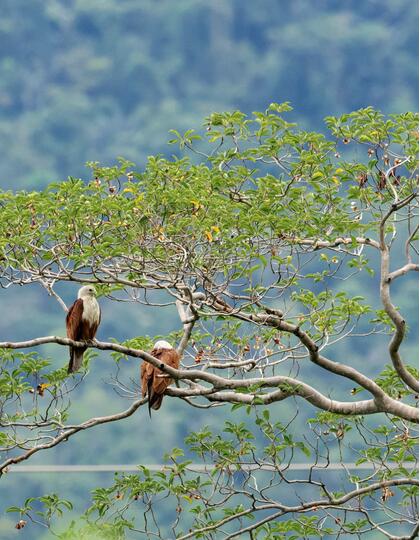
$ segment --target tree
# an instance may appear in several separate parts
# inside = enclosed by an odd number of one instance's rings
[[[223,431],[214,434],[206,427],[187,436],[188,457],[179,449],[167,450],[168,467],[156,472],[141,466],[137,475],[117,475],[113,486],[95,489],[82,526],[74,521],[64,533],[55,518],[72,505],[55,494],[34,498],[9,510],[19,513],[22,527],[29,518],[43,521],[60,538],[88,538],[93,532],[103,538],[136,537],[136,531],[162,538],[291,538],[369,536],[371,530],[385,538],[416,538],[417,532],[415,464],[418,383],[415,369],[405,358],[410,355],[406,315],[395,304],[390,291],[417,271],[417,117],[413,113],[385,116],[370,108],[325,120],[333,138],[302,130],[284,119],[289,104],[273,104],[249,118],[240,112],[213,114],[207,119],[205,137],[190,130],[183,134],[174,131],[172,142],[193,156],[169,159],[150,157],[145,172],[137,172],[133,164],[122,159],[113,168],[91,163],[92,181],[70,178],[41,192],[0,193],[1,285],[6,288],[38,282],[66,308],[55,287],[60,282],[92,283],[109,299],[126,299],[150,306],[176,305],[181,330],[171,336],[183,358],[181,370],[166,367],[148,353],[154,339],[138,335],[123,343],[92,341],[89,350],[110,351],[119,367],[114,384],[133,398],[132,405],[115,415],[93,417],[78,425],[69,424],[72,391],[76,383],[89,384],[89,354],[81,380],[58,369],[32,348],[45,344],[74,345],[67,337],[30,337],[24,342],[1,342],[1,472],[84,431],[103,423],[120,421],[144,406],[138,387],[123,380],[124,361],[134,357],[152,363],[178,382],[166,394],[204,410],[225,405],[227,419]],[[344,477],[332,477],[326,471],[337,464]],[[287,411],[294,411],[289,420],[276,420]],[[356,472],[345,465],[353,460],[359,468]],[[201,461],[201,467],[191,464],[190,455]]]

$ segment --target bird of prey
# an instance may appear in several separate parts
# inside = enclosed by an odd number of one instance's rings
[[[160,408],[166,388],[172,383],[172,379],[165,376],[164,372],[144,360],[141,365],[141,384],[143,397],[148,395],[148,400],[149,416],[151,413],[151,409],[157,410]],[[167,341],[161,340],[156,342],[150,354],[163,363],[178,370],[180,362],[180,355]]]
[[[94,339],[101,319],[101,314],[99,305],[96,299],[96,290],[91,284],[80,288],[78,292],[78,298],[69,309],[66,318],[66,325],[67,337],[76,341],[84,341]],[[87,347],[74,347],[70,346],[70,359],[68,369],[68,373],[73,373],[79,370],[83,361],[83,355]]]

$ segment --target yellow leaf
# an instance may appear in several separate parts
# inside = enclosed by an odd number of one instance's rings
[[[131,187],[127,188],[124,188],[123,193],[127,193],[126,192],[130,193],[134,193],[134,189]]]
[[[205,235],[208,241],[208,242],[212,242],[213,240],[213,236],[211,232],[209,231],[205,231]]]
[[[38,395],[42,397],[44,394],[45,389],[52,385],[49,383],[42,383],[38,385],[36,389]]]
[[[344,172],[345,171],[341,168],[337,168],[335,172],[336,174],[340,174]]]
[[[217,234],[220,233],[220,228],[217,226],[213,226],[212,225],[211,230]]]
[[[312,179],[322,178],[324,176],[322,172],[318,171],[316,172],[312,175]]]
[[[183,498],[190,503],[192,503],[193,502],[192,498],[186,495],[183,495]]]

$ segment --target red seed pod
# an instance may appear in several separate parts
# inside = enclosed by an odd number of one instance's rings
[[[195,363],[197,364],[201,362],[203,358],[204,354],[204,350],[202,349],[200,349],[197,353],[195,357]]]
[[[357,178],[359,185],[359,187],[363,187],[367,182],[368,181],[368,177],[366,173],[361,173]]]
[[[380,172],[378,176],[378,188],[379,190],[383,190],[386,186],[386,177],[384,173],[382,172]]]

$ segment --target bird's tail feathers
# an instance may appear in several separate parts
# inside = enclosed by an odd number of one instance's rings
[[[86,348],[70,347],[70,359],[68,369],[68,374],[73,373],[78,371],[82,365],[83,363],[83,358]]]
[[[158,410],[161,406],[163,398],[163,395],[161,394],[155,394],[154,399],[151,405],[151,408],[154,410]]]
[[[148,402],[148,408],[149,416],[151,419],[151,413],[153,394],[153,388],[152,390],[153,382],[153,377],[150,377],[147,382],[147,386]]]
[[[161,406],[163,398],[163,394],[159,394],[153,391],[153,377],[151,377],[148,381],[147,385],[148,389],[148,409],[150,419],[151,417],[151,409],[156,410],[158,410]]]

